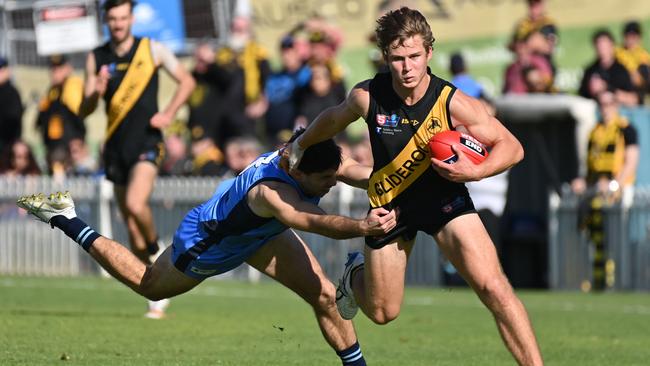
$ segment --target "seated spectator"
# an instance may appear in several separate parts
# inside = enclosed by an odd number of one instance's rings
[[[191,167],[191,175],[196,176],[222,176],[227,172],[227,168],[224,164],[224,156],[222,152],[210,137],[204,137],[199,140],[193,141],[191,147],[192,160]]]
[[[96,174],[98,167],[97,161],[92,155],[84,139],[78,138],[72,138],[68,144],[69,154],[71,166],[68,174],[75,176],[90,176]]]
[[[525,79],[531,74],[524,72],[528,69],[532,69],[536,70],[544,85],[544,89],[550,89],[553,81],[553,74],[549,63],[545,58],[532,52],[530,47],[527,42],[527,39],[513,40],[509,48],[515,53],[515,60],[506,68],[504,79],[503,94],[523,94],[533,92],[528,86],[535,83]]]
[[[280,47],[281,57],[281,70],[270,75],[266,82],[265,91],[269,104],[265,117],[266,122],[265,129],[267,140],[270,145],[274,146],[278,144],[280,134],[291,133],[298,113],[299,96],[302,90],[306,88],[311,78],[311,70],[303,61],[295,46],[295,39],[291,36],[285,36],[281,41]]]
[[[11,80],[11,71],[7,59],[0,57],[0,151],[3,151],[11,146],[13,142],[21,138],[22,130],[22,121],[23,107],[18,90],[16,89]]]
[[[21,140],[17,140],[12,144],[6,147],[0,158],[0,174],[5,175],[14,176],[40,175],[41,171],[35,159],[31,149],[26,143]]]
[[[546,15],[545,8],[545,0],[527,0],[528,12],[527,16],[516,24],[513,39],[516,41],[525,40],[532,52],[545,58],[551,68],[554,77],[556,70],[553,60],[553,55],[557,41],[557,28],[553,20]]]
[[[53,55],[48,58],[50,81],[50,86],[45,96],[43,96],[39,104],[39,112],[36,123],[41,132],[42,140],[45,145],[48,164],[54,160],[59,161],[67,154],[69,142],[75,138],[85,139],[86,128],[83,121],[79,114],[79,110],[83,96],[83,80],[72,74],[74,70],[64,55]],[[50,164],[48,168],[51,174],[56,169]],[[50,157],[56,151],[57,158]],[[57,169],[63,168],[59,165]]]
[[[262,147],[258,140],[251,137],[241,137],[237,138],[233,138],[226,143],[225,152],[225,161],[229,170],[224,176],[224,178],[233,177],[240,173],[262,153]]]
[[[632,21],[625,24],[623,31],[623,47],[616,47],[616,60],[626,67],[639,94],[640,103],[642,104],[644,97],[650,86],[650,54],[647,50],[643,48],[642,39],[641,26],[637,21]]]
[[[332,78],[330,69],[326,65],[320,64],[313,64],[311,68],[312,77],[308,88],[303,94],[300,100],[299,112],[295,122],[296,127],[305,127],[312,121],[326,108],[340,104],[344,99],[336,89],[336,84]]]
[[[630,106],[634,106],[638,105],[639,100],[629,73],[625,67],[616,60],[615,53],[614,40],[612,35],[609,31],[602,29],[593,34],[592,40],[596,51],[597,58],[585,71],[580,85],[579,94],[585,98],[596,99],[598,95],[606,91],[610,91],[614,93],[618,102],[623,105]]]

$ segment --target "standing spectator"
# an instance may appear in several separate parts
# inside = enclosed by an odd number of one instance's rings
[[[272,73],[269,77],[266,83],[265,90],[269,105],[265,118],[266,122],[266,134],[268,142],[271,146],[275,146],[280,142],[278,136],[291,132],[298,114],[298,101],[299,95],[308,84],[311,77],[311,69],[303,62],[295,45],[293,36],[285,36],[281,41],[280,45],[282,66],[280,71]]]
[[[258,141],[251,137],[238,137],[230,140],[226,143],[225,150],[225,160],[229,170],[223,177],[227,178],[236,176],[244,170],[251,162],[255,160],[262,150],[262,147]]]
[[[632,21],[625,24],[623,30],[623,47],[616,47],[616,59],[627,69],[638,92],[640,104],[643,104],[644,97],[650,86],[650,54],[647,50],[643,48],[641,26],[637,21]]]
[[[309,36],[310,46],[311,50],[309,62],[310,66],[319,65],[325,65],[330,71],[330,76],[333,83],[333,89],[340,99],[345,99],[346,95],[345,83],[343,69],[336,59],[336,45],[334,40],[325,31],[313,31]]]
[[[135,20],[133,13],[134,2],[130,0],[106,0],[103,4],[103,17],[111,37],[106,43],[96,48],[87,55],[84,101],[81,108],[83,117],[94,110],[100,97],[104,97],[108,121],[104,149],[104,163],[107,178],[114,183],[114,193],[123,217],[126,222],[133,253],[145,263],[151,263],[153,258],[161,249],[149,201],[160,165],[164,158],[164,144],[161,130],[171,123],[178,110],[186,101],[195,85],[194,80],[170,50],[160,43],[147,38],[134,37],[131,28]],[[160,66],[178,83],[174,95],[163,110],[159,110],[157,101],[159,70]],[[146,317],[156,319],[163,317],[168,301],[151,302]]]
[[[187,101],[189,112],[188,125],[191,135],[200,138],[211,134],[223,110],[222,98],[220,96],[220,90],[225,89],[226,85],[220,85],[211,78],[210,69],[214,66],[215,54],[210,44],[206,42],[202,42],[194,49],[194,67],[191,73],[196,82],[196,85]]]
[[[616,60],[614,41],[612,34],[607,30],[602,29],[595,32],[592,38],[593,44],[596,52],[597,58],[585,71],[580,85],[579,94],[585,98],[596,99],[598,95],[606,91],[610,91],[614,92],[618,102],[627,106],[634,106],[638,104],[638,96],[635,91],[633,82],[626,68]]]
[[[302,96],[300,102],[299,115],[296,121],[296,126],[305,127],[318,116],[318,114],[327,108],[337,105],[345,99],[337,91],[337,84],[332,79],[331,71],[326,65],[320,64],[316,64],[311,67],[312,73],[312,77],[308,88]]]
[[[0,151],[4,150],[21,137],[22,129],[22,118],[23,108],[19,93],[11,81],[11,72],[6,58],[0,56]]]
[[[79,114],[79,110],[83,97],[83,80],[72,74],[74,70],[64,55],[53,55],[48,58],[50,82],[50,86],[45,96],[43,96],[39,104],[39,112],[36,123],[37,127],[41,130],[42,139],[47,151],[48,168],[51,174],[54,170],[54,160],[59,161],[68,155],[68,145],[71,140],[76,138],[85,139],[86,128],[83,121]],[[59,156],[54,159],[54,155]]]
[[[533,53],[526,39],[513,40],[509,48],[515,53],[515,59],[507,68],[505,72],[503,91],[504,94],[523,94],[537,91],[536,88],[531,88],[531,86],[541,83],[545,86],[542,89],[550,88],[553,79],[551,66],[544,57]],[[531,79],[534,75],[535,79]]]
[[[216,64],[230,74],[230,79],[224,95],[224,103],[228,108],[228,112],[223,115],[224,121],[232,131],[231,136],[251,135],[255,133],[257,120],[263,116],[267,108],[267,101],[263,92],[266,81],[271,71],[266,50],[254,39],[249,17],[238,16],[233,19],[231,26],[231,34],[227,46],[218,49],[216,53]]]
[[[14,142],[6,146],[0,159],[0,175],[16,176],[31,175],[40,175],[41,173],[30,147],[26,143],[21,140],[15,140]]]
[[[466,94],[477,99],[489,100],[483,88],[469,73],[463,56],[459,53],[453,53],[450,58],[450,72],[452,76],[451,83]]]
[[[546,59],[551,68],[554,77],[556,69],[553,59],[553,55],[558,38],[557,33],[557,28],[553,20],[546,15],[545,6],[545,0],[527,0],[528,8],[527,16],[516,24],[513,38],[515,41],[526,40],[531,50],[534,54],[540,55]]]
[[[90,176],[95,174],[98,168],[96,159],[92,155],[89,148],[84,139],[80,138],[72,138],[68,144],[69,154],[71,165],[69,173],[74,176]]]
[[[633,195],[633,189],[639,158],[639,149],[636,129],[623,117],[619,113],[619,105],[615,96],[612,92],[606,91],[598,95],[598,101],[601,113],[601,119],[591,132],[589,138],[587,160],[587,178],[576,178],[572,183],[574,191],[579,194],[587,192],[586,201],[589,205],[589,212],[586,221],[595,250],[593,268],[593,289],[600,290],[614,286],[614,272],[611,260],[606,257],[607,250],[604,232],[603,214],[602,210],[603,206],[622,200],[625,208],[630,206]]]

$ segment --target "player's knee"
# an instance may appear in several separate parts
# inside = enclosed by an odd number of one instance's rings
[[[399,304],[395,305],[385,305],[377,307],[371,310],[370,314],[367,315],[373,322],[379,325],[384,325],[394,320],[398,317],[400,312],[400,308]]]
[[[484,281],[477,286],[477,291],[479,296],[488,306],[492,305],[505,304],[513,295],[512,289],[505,276],[497,276],[496,278],[492,278]]]
[[[308,301],[316,310],[327,312],[332,309],[336,309],[336,289],[330,282],[326,281],[321,284],[321,291],[310,298]]]
[[[130,215],[136,216],[139,217],[143,215],[147,207],[147,205],[145,202],[141,202],[134,200],[127,202],[126,207]]]

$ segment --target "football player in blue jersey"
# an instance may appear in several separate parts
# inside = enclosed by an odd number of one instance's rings
[[[319,200],[339,180],[358,186],[367,186],[370,167],[364,167],[349,159],[342,160],[341,151],[331,138],[306,149],[298,167],[288,172],[285,156],[279,151],[263,154],[236,177],[221,183],[212,198],[190,211],[183,220],[176,232],[171,246],[151,265],[147,266],[121,244],[100,235],[77,217],[70,194],[35,195],[19,198],[18,205],[40,220],[60,229],[79,244],[104,268],[116,278],[139,294],[151,300],[164,299],[187,292],[208,277],[227,272],[245,262],[294,291],[313,307],[320,328],[326,340],[337,353],[344,365],[366,365],[363,357],[351,321],[342,319],[336,308],[336,290],[305,243],[291,228],[316,233],[337,239],[374,235],[384,235],[396,226],[396,212],[380,208],[370,211],[363,220],[327,214],[317,206]]]

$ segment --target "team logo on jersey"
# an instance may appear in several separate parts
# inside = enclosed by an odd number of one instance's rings
[[[386,120],[386,127],[396,127],[399,121],[400,121],[400,117],[396,114],[392,114],[388,120]]]
[[[461,196],[454,199],[453,201],[446,205],[441,208],[441,211],[446,214],[448,214],[458,210],[458,209],[466,207],[465,206],[465,198]]]
[[[431,117],[426,126],[430,134],[433,135],[441,131],[442,127],[442,123],[439,119],[435,117]]]
[[[381,114],[377,114],[376,117],[376,121],[379,126],[384,126],[385,123],[388,116]]]

